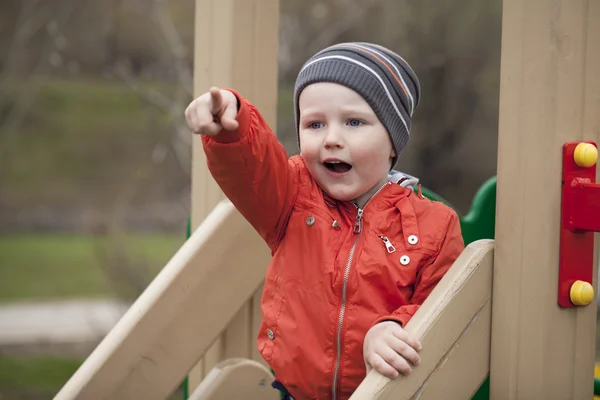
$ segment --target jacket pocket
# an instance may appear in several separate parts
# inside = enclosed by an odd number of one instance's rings
[[[321,209],[295,206],[290,216],[285,235],[274,256],[274,271],[285,278],[286,282],[295,283],[305,288],[313,286],[333,276],[335,257],[341,242],[342,230],[333,216]]]
[[[396,236],[389,236],[380,232],[374,232],[374,235],[370,235],[363,254],[365,262],[361,272],[364,278],[371,282],[372,285],[392,292],[401,289],[411,289],[417,282],[419,271],[429,260],[432,252],[422,247],[412,248],[407,247],[403,238]]]
[[[279,322],[283,307],[284,298],[283,298],[285,282],[285,278],[280,275],[272,278],[267,277],[263,294],[263,305],[262,303],[263,318],[260,331],[258,335],[258,350],[267,362],[271,364],[277,341]]]

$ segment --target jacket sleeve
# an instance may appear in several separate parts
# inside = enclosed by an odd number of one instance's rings
[[[234,131],[223,131],[214,136],[202,135],[203,146],[209,171],[223,192],[245,218],[267,243],[272,251],[276,248],[284,232],[297,190],[298,167],[293,160],[288,159],[287,153],[257,109],[235,90],[229,89],[238,99],[238,129]]]
[[[410,303],[402,306],[397,309],[390,315],[385,316],[377,320],[376,323],[388,320],[399,322],[402,326],[406,325],[448,270],[464,249],[464,243],[458,217],[454,211],[451,211],[446,221],[444,232],[439,250],[426,265],[421,268],[418,272],[414,291]]]

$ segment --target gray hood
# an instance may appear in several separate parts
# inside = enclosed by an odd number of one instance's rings
[[[388,173],[387,182],[397,183],[401,186],[406,188],[413,189],[418,185],[419,179],[415,177],[405,173],[398,171],[393,170]]]

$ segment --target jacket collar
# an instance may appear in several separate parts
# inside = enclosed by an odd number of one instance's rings
[[[414,194],[412,185],[407,184],[415,180],[408,181],[404,180],[400,176],[400,182],[394,182],[390,179],[380,191],[375,194],[367,204],[366,208],[366,212],[370,213],[374,211],[377,211],[394,207],[398,207],[399,203],[405,198]],[[322,190],[324,200],[327,205],[331,207],[338,207],[344,209],[352,214],[357,211],[357,207],[352,201],[342,201],[335,199]]]

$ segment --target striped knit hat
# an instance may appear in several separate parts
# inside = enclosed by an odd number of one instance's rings
[[[363,97],[373,110],[390,135],[396,155],[392,163],[392,167],[396,164],[398,157],[406,145],[410,137],[411,117],[419,101],[420,93],[420,86],[416,74],[404,59],[390,50],[378,45],[367,43],[352,42],[337,44],[320,51],[308,60],[301,69],[296,81],[294,99],[296,129],[299,136],[299,97],[301,93],[308,85],[319,82],[328,82],[340,84],[353,90]]]

